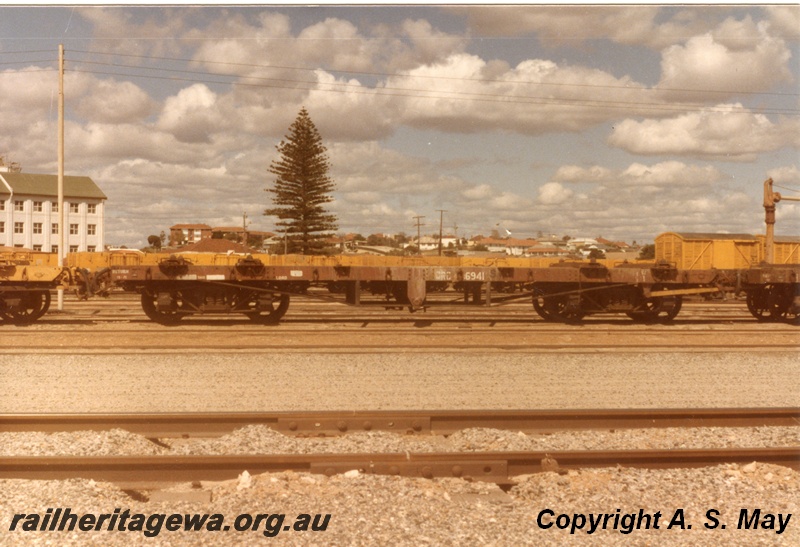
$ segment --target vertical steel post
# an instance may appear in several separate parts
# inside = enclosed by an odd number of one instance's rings
[[[58,203],[59,210],[58,217],[58,242],[57,263],[60,268],[64,266],[64,247],[65,243],[64,228],[64,49],[63,44],[59,44],[59,83],[58,106]],[[64,293],[63,289],[58,289],[58,309],[63,311],[63,301]]]
[[[779,193],[775,193],[772,189],[773,183],[773,179],[769,178],[764,183],[764,201],[766,230],[765,245],[765,262],[768,264],[774,264],[774,236],[775,214],[775,203],[780,201],[781,197]]]

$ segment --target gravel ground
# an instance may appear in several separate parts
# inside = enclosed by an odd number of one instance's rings
[[[507,494],[492,484],[455,479],[430,480],[364,475],[354,471],[332,477],[287,472],[250,477],[245,471],[238,480],[199,485],[210,494],[210,501],[188,501],[198,491],[190,485],[177,485],[169,492],[178,499],[166,502],[146,502],[130,498],[113,485],[84,480],[54,481],[0,480],[0,530],[9,530],[12,516],[69,507],[72,513],[111,514],[127,510],[132,514],[221,514],[229,526],[241,514],[286,514],[284,526],[304,514],[332,515],[325,531],[280,531],[276,537],[263,536],[278,520],[264,520],[256,531],[159,531],[158,537],[145,537],[143,531],[117,531],[29,532],[19,529],[0,534],[0,545],[258,545],[264,543],[286,545],[657,545],[799,545],[800,473],[781,467],[753,463],[688,470],[646,470],[614,468],[521,476]],[[110,455],[358,452],[536,450],[800,446],[800,427],[718,428],[680,428],[570,432],[539,435],[480,428],[462,430],[446,438],[362,431],[332,438],[292,438],[263,426],[248,426],[216,439],[162,439],[173,447],[161,447],[127,431],[0,434],[0,455]],[[588,526],[575,530],[542,527],[564,514],[577,524],[575,515],[610,514],[607,527],[587,534]],[[759,508],[760,529],[738,530],[742,509],[750,513]],[[648,514],[651,525],[625,533],[641,512]],[[689,529],[669,524],[680,508]],[[706,529],[715,523],[707,517],[709,510],[726,528]],[[613,523],[617,513],[633,516]],[[659,530],[651,527],[659,511]]]
[[[166,447],[151,442],[139,435],[118,429],[100,432],[88,431],[49,434],[38,432],[0,433],[0,456],[36,456],[199,455],[309,453],[431,452],[581,450],[607,450],[772,447],[800,447],[800,427],[706,428],[662,428],[603,431],[560,432],[546,435],[529,435],[519,432],[482,428],[472,428],[456,432],[446,438],[439,436],[407,436],[389,432],[356,432],[341,436],[324,438],[299,438],[288,436],[262,425],[253,425],[238,429],[222,437],[203,439],[160,439]]]
[[[489,484],[452,479],[430,480],[368,475],[352,472],[331,477],[290,473],[269,474],[251,477],[244,474],[236,481],[204,485],[212,491],[211,501],[146,503],[132,500],[112,485],[83,480],[31,482],[0,480],[0,530],[9,530],[10,520],[15,513],[44,513],[48,508],[69,507],[74,514],[130,512],[129,528],[135,520],[133,515],[219,513],[231,528],[225,531],[169,532],[163,527],[156,538],[145,537],[143,531],[39,532],[12,531],[0,534],[1,545],[119,546],[144,545],[388,545],[407,546],[430,545],[582,545],[743,546],[800,544],[799,508],[800,474],[785,468],[751,463],[690,470],[666,470],[600,469],[560,474],[545,473],[521,477],[508,494]],[[256,531],[235,531],[231,523],[241,514],[286,514],[283,526],[293,524],[300,514],[331,515],[324,531],[279,530],[276,537],[264,537],[264,531],[275,526],[278,518],[262,521]],[[611,514],[607,527],[588,534],[588,525],[571,535],[570,529],[542,528],[540,523],[579,521],[574,515]],[[759,508],[759,529],[738,529],[742,509],[750,513]],[[639,520],[641,527],[623,534],[642,511],[651,518]],[[726,528],[707,529],[714,523],[706,517],[710,510]],[[782,533],[778,534],[778,513],[783,522],[792,514]],[[613,526],[618,513],[635,515]],[[675,517],[680,508],[686,528],[682,528]],[[660,513],[657,529],[652,528],[656,513]]]
[[[287,473],[240,477],[239,481],[201,485],[212,494],[210,501],[192,501],[189,484],[174,502],[146,502],[134,500],[113,485],[84,480],[56,481],[0,480],[0,545],[302,545],[628,545],[703,546],[800,545],[800,474],[785,468],[755,464],[687,470],[605,469],[521,477],[507,494],[490,484],[454,479],[430,480],[364,475],[353,472],[332,477]],[[688,353],[684,352],[507,354],[499,350],[486,353],[355,353],[350,355],[302,353],[144,353],[137,355],[1,354],[0,412],[129,412],[539,408],[667,408],[671,407],[800,406],[800,391],[792,379],[800,377],[800,360],[796,351]],[[798,428],[706,428],[694,430],[636,430],[528,436],[512,432],[477,429],[465,430],[445,439],[406,438],[380,432],[351,434],[343,438],[298,440],[263,428],[248,428],[219,439],[185,442],[168,439],[169,449],[120,430],[104,433],[0,435],[0,454],[138,454],[314,451],[499,450],[666,448],[733,446],[798,446]],[[289,525],[301,514],[331,514],[326,531],[281,531],[276,537],[264,537],[265,521],[257,531],[160,532],[157,537],[145,537],[142,531],[40,532],[8,531],[14,515],[69,507],[73,513],[112,514],[116,508],[133,514],[220,513],[231,527],[238,514],[284,513]],[[536,518],[547,508],[556,516],[611,514],[609,529],[593,532],[540,528]],[[637,529],[626,535],[612,525],[616,513],[661,513],[659,529]],[[758,530],[737,530],[741,510],[760,510]],[[684,510],[688,529],[666,527],[678,508]],[[769,527],[778,514],[793,515],[782,534]],[[724,528],[706,529],[708,510],[717,510]]]
[[[470,352],[463,354],[412,353],[408,354],[234,354],[50,355],[0,355],[0,374],[5,388],[0,396],[0,412],[133,412],[434,409],[653,408],[763,406],[800,406],[800,391],[791,379],[800,378],[798,352],[741,353],[515,354]]]

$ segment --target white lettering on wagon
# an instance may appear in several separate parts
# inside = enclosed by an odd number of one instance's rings
[[[450,281],[452,278],[452,273],[448,270],[434,270],[434,280],[439,281]]]
[[[464,281],[485,281],[485,272],[466,271],[463,276]]]
[[[207,281],[208,280],[225,280],[225,275],[223,274],[210,274],[206,276]]]
[[[303,276],[303,272],[300,270],[292,270],[291,269],[290,274],[292,277],[301,277]]]

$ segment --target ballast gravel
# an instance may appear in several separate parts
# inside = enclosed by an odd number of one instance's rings
[[[744,465],[725,465],[700,469],[647,470],[614,468],[539,474],[515,478],[516,484],[506,493],[493,484],[457,479],[426,480],[361,474],[356,470],[332,477],[289,472],[251,476],[244,469],[238,480],[171,487],[172,501],[147,501],[147,491],[134,498],[110,484],[86,480],[48,481],[0,480],[0,545],[120,545],[396,545],[400,546],[433,545],[697,545],[800,545],[800,474],[787,468],[755,463]],[[538,435],[482,428],[464,429],[448,437],[399,435],[385,432],[359,432],[331,438],[293,438],[260,425],[245,427],[215,439],[160,439],[162,446],[127,431],[0,434],[0,456],[310,453],[466,451],[800,446],[800,427],[714,428],[680,428],[568,432]],[[146,526],[139,530],[100,529],[89,531],[24,531],[21,522],[10,532],[12,515],[38,513],[68,507],[73,514],[119,514],[127,510],[130,515],[220,514],[231,530],[169,531],[162,527],[154,537],[145,536]],[[242,514],[285,514],[285,519],[274,537],[264,536],[279,521],[263,519],[256,530],[236,531],[232,524]],[[301,514],[331,516],[324,530],[294,531],[290,526]],[[589,533],[590,520],[600,515],[607,525]],[[192,501],[191,494],[201,490],[207,494],[206,501]],[[758,528],[739,529],[740,524],[754,525],[754,510],[758,509]]]
[[[521,432],[483,428],[472,428],[458,431],[447,437],[431,435],[401,435],[389,432],[355,432],[340,436],[303,438],[288,436],[262,425],[250,425],[216,438],[183,439],[163,438],[156,444],[141,436],[120,429],[53,433],[32,432],[0,433],[0,456],[103,456],[198,455],[348,453],[394,453],[417,452],[619,450],[656,449],[800,447],[800,427],[694,428],[665,428],[575,431],[536,435],[528,435]]]
[[[747,465],[726,465],[700,469],[646,470],[615,468],[573,471],[563,475],[551,472],[519,477],[507,494],[492,484],[453,479],[430,480],[360,474],[356,471],[330,477],[289,472],[251,476],[243,472],[238,480],[200,485],[211,492],[210,502],[147,502],[134,500],[111,484],[83,480],[55,481],[0,480],[0,545],[112,546],[151,545],[189,546],[204,545],[388,545],[401,546],[437,545],[550,546],[562,545],[757,546],[795,546],[800,544],[800,527],[797,523],[800,497],[800,474],[787,468],[752,463]],[[48,509],[68,507],[75,515],[129,512],[131,524],[135,515],[219,514],[230,530],[168,531],[162,526],[155,537],[145,537],[146,525],[139,530],[102,529],[89,531],[38,531],[8,530],[14,513],[45,513]],[[236,531],[233,523],[246,524],[241,514],[285,515],[284,521],[263,519],[256,530]],[[318,516],[318,528],[330,514],[324,530],[295,531],[292,526],[301,515]],[[610,515],[605,525],[589,534],[588,524],[570,531],[581,517],[588,520],[598,515]],[[740,523],[749,523],[751,529],[739,529]],[[278,533],[273,537],[264,536],[270,529]],[[182,485],[174,493],[192,488]],[[759,510],[755,529],[754,510]],[[785,523],[781,534],[777,522]]]

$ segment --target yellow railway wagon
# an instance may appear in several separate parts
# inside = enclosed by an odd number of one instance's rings
[[[267,266],[327,266],[331,267],[346,266],[398,267],[409,266],[436,267],[483,267],[546,268],[564,262],[559,258],[531,258],[504,256],[490,257],[465,256],[461,257],[355,255],[311,256],[290,254],[284,255],[201,252],[147,253],[136,250],[113,250],[115,251],[70,253],[65,261],[65,265],[93,270],[105,267],[122,266],[157,265],[167,258],[179,256],[193,264],[200,266],[215,265],[234,266],[241,260],[249,257],[260,261]],[[595,262],[609,267],[613,267],[624,262],[619,260],[598,260]],[[589,260],[579,261],[589,264]]]
[[[167,258],[179,256],[197,266],[234,266],[241,260],[249,257],[260,261],[267,266],[327,266],[331,267],[346,266],[396,267],[411,266],[434,267],[476,267],[545,268],[563,263],[564,259],[551,257],[541,258],[502,256],[473,256],[451,257],[425,256],[393,256],[360,254],[356,255],[310,256],[292,254],[288,255],[274,255],[259,253],[246,254],[238,253],[200,252],[148,253],[131,249],[121,249],[110,251],[69,253],[65,259],[65,266],[93,271],[108,267],[151,265],[155,266]],[[611,268],[628,261],[602,259],[595,262]],[[49,260],[52,265],[56,265],[57,261],[55,254],[33,253],[28,252],[25,256],[33,254],[44,255],[38,260]],[[578,261],[589,264],[588,260]]]
[[[754,235],[746,234],[679,233],[675,232],[669,232],[658,235],[655,240],[656,259],[675,264],[678,269],[686,270],[727,269],[745,269],[756,265],[760,262],[762,253],[758,239]]]
[[[800,236],[776,236],[774,240],[774,264],[800,264]],[[766,236],[762,235],[757,236],[759,243],[759,261],[763,261],[766,255],[765,250],[765,242]]]
[[[58,265],[58,260],[56,254],[52,253],[45,253],[37,251],[32,251],[25,249],[20,249],[0,246],[0,262],[20,264],[21,265],[50,266],[54,267]]]

